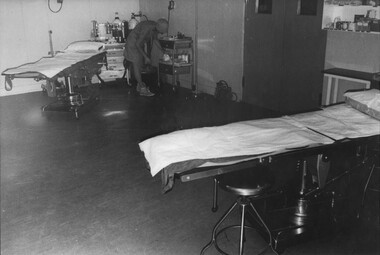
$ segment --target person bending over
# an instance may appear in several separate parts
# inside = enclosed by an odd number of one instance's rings
[[[124,56],[126,60],[132,62],[133,72],[134,76],[137,81],[137,91],[143,96],[153,96],[154,94],[150,92],[149,88],[142,82],[141,73],[142,68],[144,64],[151,64],[151,60],[148,55],[144,48],[145,43],[151,42],[152,44],[156,44],[157,47],[161,49],[161,48],[158,42],[158,34],[163,34],[167,33],[168,29],[168,21],[165,19],[160,19],[156,21],[143,21],[136,25],[136,26],[129,34],[125,45]]]

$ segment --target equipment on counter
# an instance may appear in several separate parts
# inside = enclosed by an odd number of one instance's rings
[[[136,26],[139,22],[138,18],[145,17],[146,20],[148,20],[147,16],[142,14],[141,10],[140,12],[131,14],[131,19],[128,21],[120,19],[118,12],[115,12],[115,18],[113,22],[98,23],[96,20],[92,20],[91,40],[104,42],[104,41],[120,43],[124,43],[126,40],[129,34]]]
[[[120,21],[117,16],[116,22],[112,23],[106,22],[108,23],[97,23],[97,21],[93,20],[92,23],[93,23],[93,27],[91,33],[91,39],[95,41],[112,41],[120,43],[122,43],[125,41],[124,30],[125,22]]]
[[[111,31],[110,25],[107,21],[107,23],[97,23],[97,21],[93,20],[93,30],[91,34],[95,36],[94,37],[93,39],[96,41],[107,41],[111,38],[111,34],[112,35],[110,31]]]

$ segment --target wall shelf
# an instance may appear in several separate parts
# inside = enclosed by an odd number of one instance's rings
[[[325,30],[333,32],[349,33],[350,33],[370,35],[380,35],[380,32],[371,31],[369,32],[352,31],[350,30],[338,30],[334,29],[322,28]]]
[[[322,29],[326,28],[327,27],[329,23],[333,23],[335,18],[339,17],[341,21],[348,21],[353,22],[354,20],[355,15],[366,15],[368,10],[375,10],[376,12],[376,19],[380,19],[380,6],[374,7],[367,5],[354,6],[350,5],[342,5],[344,6],[329,4],[325,3],[324,5],[322,23]]]

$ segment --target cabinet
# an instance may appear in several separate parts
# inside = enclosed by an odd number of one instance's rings
[[[326,31],[321,30],[321,26],[323,6],[323,0],[248,0],[246,6],[244,29],[244,68],[243,101],[265,108],[277,111],[286,114],[315,109],[320,105],[322,94],[323,75],[326,40]]]
[[[161,46],[164,51],[164,58],[159,60],[159,71],[158,69],[159,80],[160,82],[160,75],[164,74],[171,75],[171,84],[173,87],[173,89],[180,86],[180,82],[178,78],[179,75],[188,74],[191,76],[191,85],[193,86],[193,63],[192,59],[193,53],[193,42],[191,38],[178,39],[170,38],[165,38],[159,40]],[[193,91],[196,88],[192,87]]]
[[[122,43],[111,43],[109,44],[105,44],[105,49],[107,53],[106,55],[107,57],[107,65],[102,68],[100,76],[105,82],[114,80],[120,78],[124,78],[125,73],[125,69],[123,64],[124,58],[123,51],[124,53],[124,44]]]

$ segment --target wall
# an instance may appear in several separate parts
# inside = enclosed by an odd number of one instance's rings
[[[327,33],[327,40],[325,60],[325,69],[326,69],[335,67],[373,73],[380,71],[380,34],[371,33],[371,34],[358,32],[332,31],[328,30]],[[354,16],[359,14],[366,15],[368,10],[376,10],[377,18],[380,18],[380,7],[362,6],[351,6],[347,5],[343,6],[325,4],[324,9],[324,16],[322,24],[322,28],[334,21],[337,16],[343,21],[354,21]],[[350,89],[357,89],[364,88],[364,85],[356,82],[341,80],[339,83],[338,100],[342,102],[344,92]],[[324,81],[323,99],[325,99],[327,82],[327,77]]]
[[[326,48],[325,67],[328,68],[337,67],[366,72],[380,72],[380,34],[371,34],[355,32],[333,31],[328,31],[327,43]]]
[[[239,100],[241,99],[242,91],[243,61],[243,24],[244,4],[244,0],[176,0],[176,7],[171,13],[169,34],[174,35],[179,31],[194,38],[195,30],[195,1],[198,1],[198,70],[198,87],[199,91],[213,94],[215,89],[216,83],[220,80],[225,79],[235,93],[237,93]],[[168,0],[140,0],[140,6],[142,11],[147,14],[150,19],[166,18],[168,14]],[[184,87],[190,88],[189,78],[184,78]]]
[[[48,31],[52,29],[52,33],[54,50],[62,50],[71,42],[79,40],[89,40],[92,26],[91,20],[96,20],[99,22],[113,21],[115,12],[118,11],[121,19],[129,20],[131,12],[135,12],[139,11],[139,0],[64,0],[62,10],[58,13],[52,13],[48,8],[48,0],[0,0],[0,45],[0,73],[7,68],[17,66],[27,62],[33,62],[48,54],[50,49]],[[0,96],[22,93],[41,90],[40,84],[35,82],[31,79],[15,79],[13,91],[8,92],[4,90],[4,76],[0,77]],[[51,0],[51,6],[54,11],[60,7],[56,0]]]
[[[325,62],[325,68],[342,68],[372,73],[376,72],[380,72],[380,34],[371,34],[355,32],[333,31],[328,31],[327,40]],[[343,93],[347,90],[355,88],[364,88],[364,86],[357,83],[345,81],[339,82],[338,99],[339,101],[343,100]],[[327,80],[325,77],[324,84],[323,98],[325,98]]]

